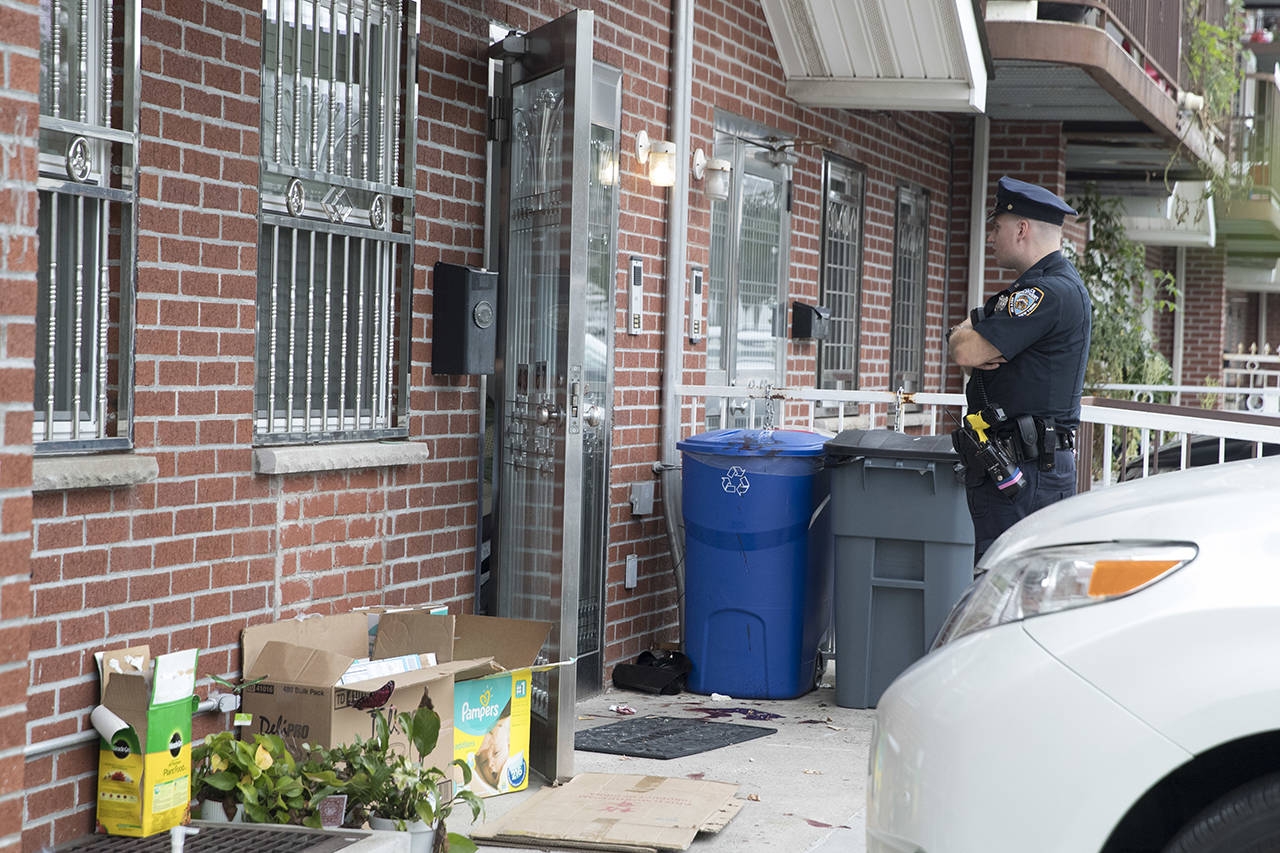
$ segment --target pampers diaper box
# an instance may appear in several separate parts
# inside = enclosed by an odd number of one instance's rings
[[[550,622],[470,615],[438,616],[421,611],[384,613],[377,635],[375,657],[389,657],[407,650],[412,645],[400,639],[431,632],[424,626],[438,624],[443,620],[453,620],[452,659],[466,663],[455,670],[453,702],[453,757],[466,762],[473,776],[466,788],[483,797],[523,790],[528,785],[531,701],[533,672],[561,667],[572,661],[549,664],[535,664],[552,629]],[[571,671],[559,677],[574,677]]]
[[[532,675],[529,667],[514,671],[455,683],[454,736],[455,759],[464,760],[472,771],[471,790],[481,797],[521,790],[527,786],[531,703]]]
[[[146,645],[98,654],[103,702],[91,713],[91,720],[100,737],[96,817],[99,831],[115,835],[146,837],[188,822],[191,787],[191,733],[197,653],[195,649],[160,655],[152,661]]]

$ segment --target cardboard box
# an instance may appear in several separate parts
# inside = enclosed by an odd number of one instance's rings
[[[331,746],[371,735],[374,708],[390,714],[428,704],[441,716],[441,738],[426,763],[443,768],[458,756],[473,766],[473,790],[482,796],[523,789],[527,785],[531,666],[550,632],[550,623],[488,617],[436,615],[423,610],[375,610],[253,626],[243,634],[246,679],[264,679],[242,693],[243,711],[253,716],[250,732],[280,734],[293,750],[305,742]],[[438,663],[395,675],[342,685],[337,683],[355,660],[367,656],[374,660],[433,653]],[[371,626],[374,630],[372,655],[368,654]]]
[[[191,785],[191,725],[197,653],[194,649],[158,656],[153,670],[148,646],[141,646],[101,654],[99,660],[103,702],[90,716],[100,736],[96,817],[99,830],[115,835],[146,837],[188,822]]]
[[[415,646],[414,636],[432,634],[438,619],[454,619],[455,629],[452,656],[472,663],[454,671],[453,758],[463,760],[473,772],[469,789],[483,797],[523,790],[528,785],[532,675],[534,663],[549,634],[551,623],[469,615],[442,617],[417,611],[383,614],[375,645],[375,659],[404,653]]]

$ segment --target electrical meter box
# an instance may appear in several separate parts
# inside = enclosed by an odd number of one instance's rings
[[[434,319],[432,341],[432,374],[492,374],[495,369],[497,303],[497,272],[444,262],[436,262],[433,273]]]

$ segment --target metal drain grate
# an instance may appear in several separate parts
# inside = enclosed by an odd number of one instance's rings
[[[313,830],[300,827],[258,827],[199,824],[199,834],[187,835],[184,847],[185,853],[286,853],[334,853],[363,839],[364,833]],[[102,835],[87,836],[57,848],[57,853],[170,853],[169,832],[163,832],[146,838]]]

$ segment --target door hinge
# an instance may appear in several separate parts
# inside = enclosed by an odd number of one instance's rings
[[[509,58],[518,59],[526,55],[529,49],[527,37],[512,29],[500,40],[491,44],[487,51],[487,58],[495,60],[504,60]]]
[[[489,96],[487,107],[487,139],[491,141],[500,142],[507,140],[507,131],[508,121],[507,117],[508,107],[507,99],[501,96]]]

